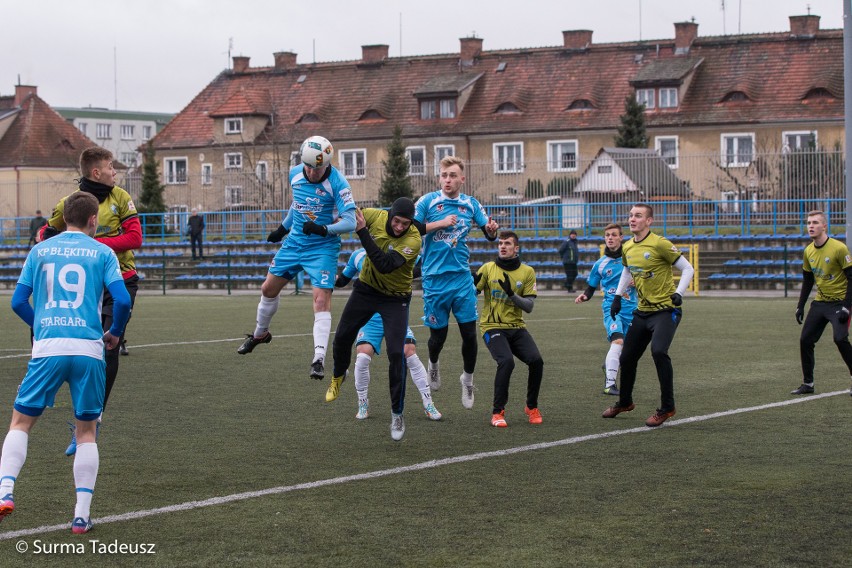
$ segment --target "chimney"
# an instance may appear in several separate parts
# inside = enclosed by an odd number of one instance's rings
[[[460,38],[460,59],[462,64],[469,66],[473,64],[475,58],[481,54],[482,50],[483,38],[469,37],[467,38]]]
[[[31,95],[37,95],[37,86],[21,85],[15,85],[15,96],[14,103],[16,107],[20,107],[25,99]]]
[[[379,63],[388,58],[389,50],[389,46],[384,44],[379,44],[375,45],[362,45],[362,61],[365,63]]]
[[[249,67],[250,57],[246,56],[233,56],[233,71],[236,73],[242,73],[246,71]]]
[[[679,22],[674,24],[675,26],[675,54],[686,54],[697,36],[698,24],[694,22]]]
[[[277,70],[282,70],[284,71],[294,69],[297,65],[296,61],[297,59],[297,54],[292,52],[277,52],[273,53],[274,59],[274,68]]]
[[[803,15],[799,16],[789,16],[790,23],[791,35],[795,37],[801,37],[810,38],[814,37],[819,29],[820,16],[814,15]]]
[[[589,30],[568,30],[562,32],[563,36],[564,48],[569,49],[579,50],[588,48],[591,44],[593,31]]]

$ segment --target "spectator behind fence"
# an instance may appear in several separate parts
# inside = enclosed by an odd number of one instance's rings
[[[569,293],[574,292],[573,285],[577,275],[577,266],[579,254],[577,240],[577,232],[572,229],[569,234],[569,238],[560,245],[558,252],[562,260],[563,265],[566,278],[563,286]]]
[[[204,217],[198,213],[198,209],[194,207],[191,211],[191,215],[188,220],[187,234],[190,238],[192,254],[192,260],[204,259],[203,250],[203,233],[205,226]],[[198,247],[198,254],[196,257],[196,243]]]
[[[32,247],[37,241],[37,236],[39,231],[42,227],[48,223],[48,221],[42,214],[42,210],[36,210],[36,216],[30,222],[29,228],[30,230],[30,236],[28,246]]]

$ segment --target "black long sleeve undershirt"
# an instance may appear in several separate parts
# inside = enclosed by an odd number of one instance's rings
[[[389,273],[404,265],[406,261],[404,257],[394,250],[387,253],[383,252],[374,241],[368,229],[365,227],[356,232],[360,241],[372,263],[380,273],[385,274]]]

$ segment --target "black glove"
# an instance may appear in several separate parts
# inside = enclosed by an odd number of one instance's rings
[[[680,294],[676,292],[670,296],[670,298],[674,306],[677,307],[681,306],[683,301],[681,294]]]
[[[621,309],[622,297],[619,295],[615,295],[615,296],[610,307],[610,315],[614,320],[619,313]]]
[[[338,275],[335,281],[334,286],[337,288],[341,288],[347,285],[351,280],[351,278],[346,276],[342,274],[341,274],[339,275]]]
[[[276,230],[271,232],[267,237],[267,242],[274,243],[280,242],[290,231],[281,224]]]
[[[503,272],[504,280],[497,280],[500,286],[508,297],[512,297],[514,294],[513,286],[507,273]]]
[[[796,320],[799,325],[802,325],[804,316],[804,311],[802,307],[797,307],[795,313]]]
[[[42,241],[46,240],[57,235],[61,233],[61,231],[57,229],[52,226],[48,225],[44,229],[42,233]]]
[[[477,284],[481,281],[482,277],[482,273],[478,272],[473,275],[473,279],[475,287],[479,285]]]
[[[325,238],[328,234],[327,226],[317,224],[312,221],[307,221],[309,222],[304,223],[302,229],[303,233],[307,235],[312,234],[318,235]]]
[[[838,319],[840,323],[844,324],[848,322],[850,318],[850,310],[844,306],[837,312],[838,316]]]

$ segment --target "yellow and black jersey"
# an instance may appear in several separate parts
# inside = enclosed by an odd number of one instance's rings
[[[533,297],[537,295],[535,270],[522,262],[517,269],[511,271],[505,270],[492,261],[484,264],[478,271],[482,276],[477,285],[477,290],[484,291],[484,303],[482,315],[480,319],[480,329],[483,334],[493,329],[520,329],[526,327],[523,317],[523,311],[507,295],[499,283],[504,278],[503,273],[507,274],[512,284],[514,293],[522,296]]]
[[[388,211],[368,208],[362,210],[369,231],[377,246],[385,253],[394,251],[403,256],[406,261],[401,267],[384,275],[377,270],[368,255],[364,260],[359,279],[381,293],[393,296],[401,296],[410,295],[412,290],[413,267],[421,249],[421,236],[414,225],[410,226],[407,232],[400,237],[395,237],[388,233],[386,227],[388,219]]]
[[[815,282],[818,290],[815,300],[830,302],[844,300],[847,286],[847,279],[844,270],[852,265],[852,260],[849,250],[845,244],[833,238],[829,238],[822,246],[818,247],[813,242],[806,247],[804,251],[803,267],[804,271],[813,273]]]
[[[104,201],[99,204],[98,219],[98,226],[96,231],[95,238],[106,237],[115,237],[122,234],[122,224],[128,219],[139,216],[129,193],[116,185]],[[48,222],[50,226],[63,232],[66,227],[63,216],[66,197],[60,200],[54,209]],[[135,263],[133,251],[116,252],[122,274],[135,271]]]
[[[649,233],[642,241],[636,242],[633,238],[624,243],[622,262],[630,271],[633,277],[639,300],[637,310],[645,312],[652,312],[675,307],[670,298],[676,290],[673,277],[672,266],[681,256],[680,250],[668,240],[653,233]]]

